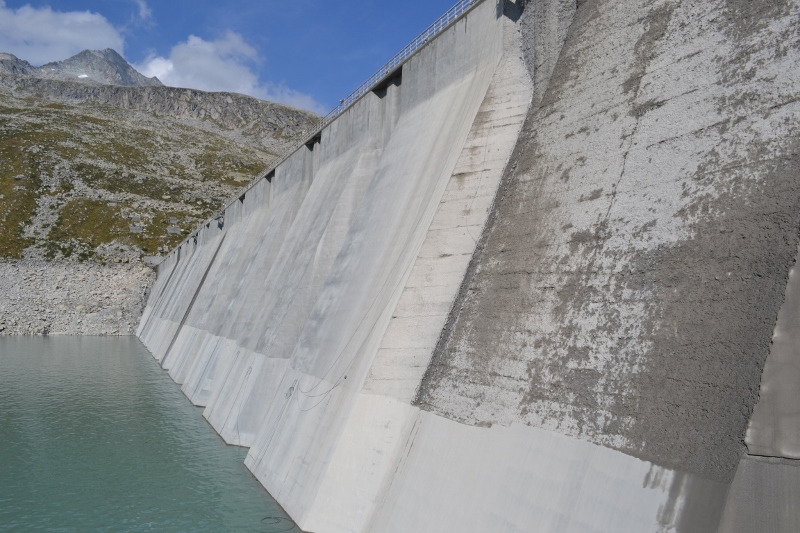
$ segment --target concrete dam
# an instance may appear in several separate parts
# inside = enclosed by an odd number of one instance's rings
[[[227,443],[250,448],[245,465],[305,532],[360,532],[676,532],[763,533],[800,531],[800,277],[795,266],[800,232],[800,6],[793,0],[463,0],[456,13],[349,101],[282,162],[258,179],[163,261],[139,327],[140,339]]]

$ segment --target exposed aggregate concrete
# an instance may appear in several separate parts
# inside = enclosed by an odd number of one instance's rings
[[[800,104],[798,3],[773,0],[739,1],[587,0],[579,5],[540,106],[532,111],[461,296],[417,399],[421,407],[475,426],[522,422],[589,440],[667,466],[719,481],[730,481],[743,450],[744,433],[757,396],[761,372],[796,249],[800,222]],[[523,13],[523,28],[535,28],[534,9]],[[529,66],[545,64],[529,55],[536,46],[527,46]]]

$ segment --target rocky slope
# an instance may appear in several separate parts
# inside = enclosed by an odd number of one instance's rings
[[[265,168],[317,120],[313,113],[234,94],[212,93],[159,86],[133,87],[38,78],[26,73],[24,63],[17,59],[17,69],[23,75],[11,74],[10,61],[0,56],[6,74],[0,74],[0,277],[0,334],[31,333],[132,334],[153,274],[144,259],[152,263],[210,215],[240,187]],[[81,54],[61,64],[77,65]]]
[[[52,334],[123,335],[133,333],[138,324],[142,306],[146,298],[148,288],[155,276],[153,270],[139,262],[105,265],[89,262],[61,262],[29,261],[0,262],[0,334]]]
[[[311,112],[234,93],[211,93],[197,90],[171,87],[132,87],[112,85],[98,85],[33,77],[4,74],[0,71],[0,92],[22,99],[29,98],[41,99],[71,105],[98,106],[111,106],[118,109],[144,112],[158,117],[181,121],[188,126],[219,134],[240,143],[275,152],[279,152],[319,118]]]

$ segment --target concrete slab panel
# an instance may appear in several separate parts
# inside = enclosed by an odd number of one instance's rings
[[[800,462],[758,457],[745,456],[740,463],[730,491],[718,533],[786,533],[800,531],[800,466]]]
[[[796,261],[789,273],[785,299],[779,311],[770,349],[761,379],[760,395],[751,418],[746,436],[746,443],[750,454],[756,455],[800,459],[800,275]]]
[[[493,531],[534,533],[611,532],[619,533],[713,531],[718,522],[727,491],[727,486],[669,470],[606,448],[551,432],[519,425],[484,428],[466,426],[426,412],[420,412],[411,438],[401,453],[400,468],[370,529],[375,532],[477,532]],[[690,500],[702,501],[704,508],[695,513]],[[687,514],[692,514],[692,523],[687,523]]]

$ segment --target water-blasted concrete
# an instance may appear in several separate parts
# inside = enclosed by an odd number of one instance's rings
[[[775,0],[609,0],[514,2],[484,0],[410,58],[380,86],[368,93],[199,231],[163,261],[137,334],[227,443],[250,447],[246,465],[305,531],[328,532],[744,532],[743,524],[766,524],[762,532],[790,532],[799,470],[792,458],[799,423],[791,407],[796,353],[773,347],[764,384],[760,380],[772,337],[793,339],[798,289],[789,274],[797,253],[800,204],[798,140],[798,5]],[[777,457],[765,461],[747,455],[743,440],[761,387],[764,391],[747,442]],[[772,494],[771,506],[759,505],[761,493]]]

